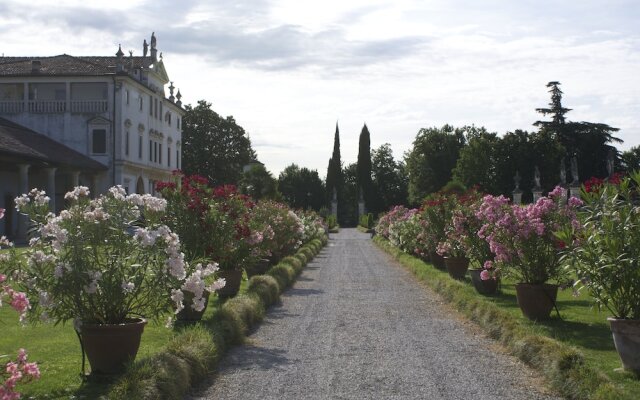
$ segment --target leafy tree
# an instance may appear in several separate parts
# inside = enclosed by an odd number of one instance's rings
[[[373,207],[370,211],[375,215],[388,210],[395,205],[407,205],[408,201],[408,179],[405,168],[403,163],[395,160],[389,143],[385,143],[378,148],[371,151],[372,167]]]
[[[484,127],[477,128],[472,125],[465,133],[467,145],[460,150],[460,154],[453,172],[453,178],[468,187],[477,185],[481,191],[494,194],[500,192],[497,181],[496,158],[496,149],[500,140],[496,133],[486,131]]]
[[[535,110],[545,116],[551,115],[551,121],[537,121],[533,124],[540,128],[540,132],[546,132],[556,138],[565,149],[567,156],[565,160],[566,165],[568,169],[571,156],[577,156],[579,177],[581,182],[592,176],[606,177],[606,160],[610,151],[614,150],[616,164],[620,164],[620,158],[612,143],[622,143],[622,140],[612,135],[620,129],[601,123],[577,122],[568,122],[565,116],[571,109],[562,106],[562,92],[559,87],[560,83],[555,80],[547,84],[552,97],[548,108],[539,108]]]
[[[364,201],[366,210],[371,210],[373,206],[373,196],[371,175],[372,171],[370,145],[370,134],[365,123],[362,129],[359,139],[359,150],[357,162],[357,183],[358,191],[362,191]]]
[[[640,146],[636,146],[622,153],[621,159],[622,161],[622,167],[627,171],[633,171],[640,170]]]
[[[301,168],[295,164],[291,164],[284,169],[280,174],[278,180],[278,187],[284,199],[292,208],[311,209],[318,211],[325,205],[325,189],[323,183],[316,170],[310,170],[307,168]]]
[[[195,108],[188,104],[185,108],[186,112],[183,118],[182,148],[183,160],[183,169],[186,174],[196,174],[204,176],[214,185],[229,184],[238,184],[242,174],[242,167],[257,157],[243,128],[237,124],[232,115],[224,118],[211,109],[211,104],[201,99]]]
[[[436,192],[446,184],[452,178],[452,171],[456,164],[460,151],[465,144],[464,132],[467,128],[455,128],[449,125],[445,125],[441,128],[424,128],[419,131],[413,143],[413,149],[407,153],[405,158],[409,179],[409,201],[413,204],[419,204],[427,194]]]
[[[282,197],[278,191],[278,182],[266,168],[261,164],[256,165],[252,165],[247,171],[243,172],[239,185],[240,192],[251,197],[255,200],[265,199],[278,200]]]

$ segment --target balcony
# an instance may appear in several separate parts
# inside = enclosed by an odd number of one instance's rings
[[[107,112],[108,108],[107,100],[75,100],[71,102],[71,113],[102,113]]]
[[[66,101],[62,100],[28,100],[28,111],[31,113],[64,113],[66,110]]]
[[[24,112],[24,101],[20,100],[15,100],[11,101],[0,101],[0,114],[16,114]]]

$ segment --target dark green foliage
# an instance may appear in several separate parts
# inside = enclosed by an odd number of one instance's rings
[[[357,225],[358,202],[357,169],[357,164],[353,163],[345,167],[342,172],[343,180],[343,188],[341,200],[338,211],[339,212],[338,219],[339,224],[342,226],[352,227]]]
[[[368,213],[368,214],[361,215],[359,219],[359,225],[364,228],[368,230],[368,229],[372,229],[374,225],[374,218],[372,213]]]
[[[467,145],[462,148],[460,152],[459,157],[453,172],[453,178],[468,187],[477,185],[480,190],[487,193],[502,193],[497,181],[498,167],[496,164],[496,155],[498,143],[501,140],[496,133],[486,131],[485,127],[480,127],[472,130],[466,133]],[[513,190],[513,188],[509,188],[506,190]]]
[[[539,108],[535,110],[545,116],[551,115],[551,121],[537,121],[533,124],[540,128],[540,132],[546,132],[559,142],[566,151],[567,158],[577,156],[580,183],[593,176],[602,177],[607,176],[606,161],[609,151],[613,149],[615,153],[615,164],[620,165],[620,158],[612,143],[623,143],[620,139],[613,136],[619,129],[601,123],[579,122],[568,122],[565,116],[571,109],[563,107],[561,102],[563,92],[559,89],[560,82],[553,81],[547,84],[552,97],[548,108]]]
[[[303,268],[303,264],[299,259],[294,257],[295,256],[288,256],[284,258],[279,262],[291,265],[295,270],[299,270]]]
[[[464,184],[459,181],[455,180],[450,180],[446,185],[441,188],[441,191],[445,193],[452,193],[463,194],[467,189],[467,188]]]
[[[307,262],[311,260],[315,256],[315,252],[310,248],[307,246],[305,246],[299,249],[299,253],[300,253],[304,254],[307,260]]]
[[[372,178],[372,167],[370,143],[370,134],[365,123],[362,129],[359,139],[359,149],[357,161],[357,178],[358,196],[362,195],[366,210],[372,210],[373,206],[374,206]]]
[[[325,197],[326,197],[324,185],[316,170],[310,170],[306,168],[300,168],[295,164],[291,164],[284,169],[280,174],[278,180],[278,188],[287,204],[291,207],[297,209],[312,209],[318,211],[325,205]]]
[[[622,168],[628,172],[640,170],[640,146],[636,146],[622,153]]]
[[[406,205],[408,202],[408,179],[404,162],[395,160],[389,143],[385,143],[378,148],[371,151],[371,157],[372,161],[371,168],[372,169],[373,203],[369,210],[376,215],[382,212],[388,211],[393,205]]]
[[[281,196],[278,190],[278,182],[264,166],[264,165],[259,164],[257,165],[252,165],[249,170],[243,173],[240,181],[238,185],[241,193],[249,196],[256,201],[261,199],[276,200],[280,200]]]
[[[247,288],[247,293],[254,294],[260,298],[264,305],[268,307],[277,301],[279,294],[279,287],[277,281],[272,276],[266,275],[256,275],[249,280]]]
[[[307,264],[309,260],[306,255],[306,254],[299,252],[293,256],[293,257],[299,260],[303,266]]]
[[[196,107],[189,105],[185,106],[186,112],[183,118],[182,149],[182,169],[187,175],[198,174],[208,178],[213,185],[227,184],[237,184],[241,177],[242,167],[257,157],[243,128],[236,123],[233,117],[229,116],[224,118],[211,109],[211,104],[201,99]]]
[[[456,164],[460,151],[465,145],[464,133],[471,127],[455,128],[449,125],[445,125],[441,128],[424,128],[419,131],[413,143],[413,148],[406,156],[406,165],[409,178],[409,203],[418,205],[428,194],[436,192],[446,184],[452,177],[452,171]]]
[[[264,316],[265,308],[257,295],[242,295],[242,294],[228,300],[222,307],[222,309],[236,315],[236,318],[242,322],[242,336],[246,335],[250,327],[254,326],[257,322],[261,321]]]

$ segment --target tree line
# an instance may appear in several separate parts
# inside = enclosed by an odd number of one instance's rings
[[[291,207],[318,210],[328,209],[335,192],[338,202],[338,221],[344,225],[356,225],[358,200],[364,201],[366,211],[376,214],[387,210],[394,205],[418,205],[426,197],[453,182],[467,187],[476,186],[486,193],[509,196],[515,187],[514,174],[518,173],[525,200],[530,199],[535,166],[539,169],[543,191],[549,191],[562,180],[560,171],[564,169],[572,182],[570,163],[572,158],[577,159],[578,181],[582,182],[593,176],[601,178],[607,176],[607,159],[612,158],[615,171],[640,169],[640,145],[621,153],[615,146],[623,141],[613,135],[619,130],[602,123],[570,121],[566,115],[572,110],[563,106],[560,82],[548,82],[551,100],[547,107],[535,109],[543,118],[533,123],[535,130],[513,130],[502,135],[474,125],[458,127],[447,125],[420,129],[409,151],[396,159],[388,142],[371,150],[371,136],[366,123],[360,132],[357,162],[345,165],[341,158],[339,129],[336,123],[332,155],[329,159],[325,180],[321,179],[317,171],[295,164],[288,165],[276,178],[259,162],[248,135],[232,116],[222,117],[212,110],[211,103],[201,100],[194,106],[188,105],[183,120],[183,168],[186,173],[203,175],[213,184],[233,184],[255,199],[268,198],[287,202]]]

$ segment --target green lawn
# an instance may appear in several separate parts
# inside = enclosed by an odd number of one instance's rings
[[[514,283],[506,281],[503,285],[501,294],[494,296],[488,296],[487,299],[499,305],[513,315],[520,319],[522,323],[531,329],[577,348],[584,354],[586,361],[591,367],[600,371],[608,376],[615,382],[622,385],[629,393],[640,393],[640,381],[630,373],[614,371],[622,366],[614,346],[609,324],[606,319],[609,314],[606,310],[599,312],[586,292],[581,293],[579,297],[574,297],[571,289],[559,290],[557,302],[561,317],[557,317],[555,311],[551,312],[553,317],[549,321],[533,322],[523,316],[517,304]]]
[[[71,324],[62,325],[42,324],[22,326],[18,323],[18,314],[5,304],[0,310],[0,355],[8,355],[14,358],[19,348],[25,348],[28,352],[30,361],[38,361],[41,373],[40,380],[21,386],[19,390],[26,398],[66,399],[70,398],[79,399],[95,399],[108,392],[109,382],[83,381],[80,375],[81,369],[81,352],[79,342]],[[137,358],[139,360],[162,350],[165,345],[180,327],[177,325],[172,329],[165,328],[164,323],[157,323],[150,322],[145,328]],[[211,296],[207,310],[203,318],[208,320],[220,306],[217,297]],[[241,291],[246,291],[246,280],[242,282]],[[87,373],[90,367],[87,360]]]

